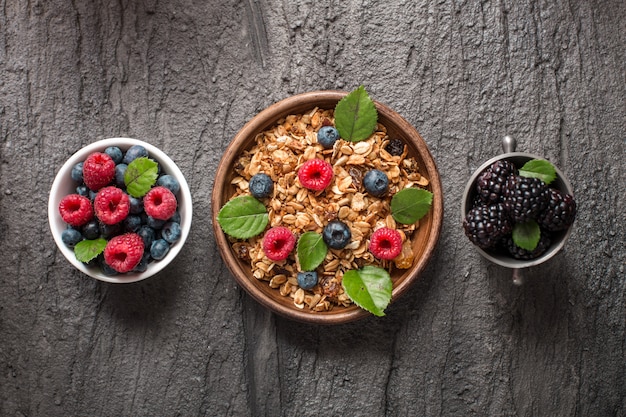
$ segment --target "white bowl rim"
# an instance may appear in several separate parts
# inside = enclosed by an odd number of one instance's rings
[[[553,242],[547,251],[542,255],[534,259],[528,260],[520,260],[500,255],[493,254],[475,245],[472,245],[484,258],[498,265],[513,269],[520,269],[538,265],[548,260],[558,253],[564,245],[572,231],[571,225],[565,232],[558,242]],[[475,181],[482,171],[495,162],[499,160],[515,158],[542,159],[547,159],[531,153],[523,152],[507,152],[494,157],[486,161],[479,167],[474,172],[466,184],[462,197],[461,206],[461,223],[470,208],[468,207],[469,201],[468,201],[474,187]],[[558,167],[554,166],[557,174],[557,181],[561,182],[563,187],[568,194],[574,195],[572,187],[566,176],[560,171]]]
[[[76,151],[61,167],[56,174],[50,190],[48,205],[48,219],[51,232],[58,248],[68,261],[81,272],[98,280],[111,283],[130,283],[140,281],[155,275],[167,266],[180,252],[189,234],[192,220],[192,199],[189,187],[182,172],[169,156],[153,145],[142,140],[123,137],[115,137],[95,141]],[[97,267],[90,267],[77,260],[72,249],[66,246],[61,239],[61,233],[67,226],[58,213],[58,206],[62,198],[67,194],[63,187],[63,183],[68,180],[71,169],[75,164],[84,160],[91,152],[102,151],[111,145],[126,148],[134,145],[141,145],[145,147],[150,157],[158,161],[164,172],[174,176],[180,183],[180,196],[179,207],[181,218],[181,237],[171,248],[165,259],[151,262],[145,272],[132,272],[110,276],[105,274]]]

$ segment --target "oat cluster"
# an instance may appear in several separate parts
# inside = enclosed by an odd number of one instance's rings
[[[414,256],[409,238],[420,224],[403,225],[395,222],[390,211],[391,196],[407,187],[426,187],[430,181],[419,173],[417,160],[407,155],[407,146],[401,155],[392,155],[384,149],[390,139],[384,126],[379,123],[374,133],[366,140],[354,143],[338,139],[332,149],[324,149],[317,141],[317,131],[323,126],[334,125],[333,110],[314,108],[309,113],[287,116],[271,128],[258,134],[252,148],[242,152],[234,166],[235,176],[231,182],[236,187],[231,199],[241,195],[249,195],[249,180],[255,174],[264,173],[270,176],[274,183],[273,195],[263,200],[268,210],[270,227],[287,226],[297,237],[308,230],[320,233],[329,221],[339,219],[350,227],[352,240],[344,249],[329,249],[324,261],[317,269],[320,277],[318,285],[308,291],[300,288],[297,283],[299,267],[295,249],[285,261],[275,262],[267,258],[262,249],[263,234],[246,240],[231,239],[233,249],[239,258],[249,263],[256,279],[265,281],[283,296],[292,298],[295,306],[301,309],[308,308],[314,311],[328,311],[337,306],[347,306],[353,303],[342,288],[341,281],[345,271],[368,265],[376,265],[390,270],[394,268],[407,269],[412,265]],[[400,231],[403,241],[403,252],[392,261],[381,261],[368,252],[369,236],[380,227],[388,227]],[[302,187],[296,172],[304,162],[314,158],[324,159],[333,166],[334,178],[326,190],[314,191]],[[385,172],[389,179],[389,192],[381,198],[369,196],[362,185],[362,178],[368,170],[374,168]]]

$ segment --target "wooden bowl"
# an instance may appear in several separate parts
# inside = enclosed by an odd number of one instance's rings
[[[371,314],[355,305],[344,307],[335,306],[330,312],[316,312],[307,308],[299,309],[294,305],[292,298],[281,296],[277,290],[270,288],[267,282],[258,280],[252,275],[250,266],[238,258],[232,248],[228,238],[217,222],[217,216],[221,208],[235,192],[231,181],[235,175],[233,167],[241,152],[252,147],[257,134],[266,130],[277,124],[280,119],[286,116],[306,113],[316,107],[323,109],[334,109],[338,101],[348,93],[340,91],[315,91],[290,97],[270,106],[251,119],[236,135],[226,150],[217,169],[212,199],[213,228],[221,255],[236,281],[253,298],[264,306],[281,315],[298,321],[321,324],[336,324],[355,321]],[[375,102],[378,113],[378,121],[386,127],[390,138],[399,138],[409,145],[409,156],[415,157],[419,165],[420,172],[429,179],[430,183],[427,188],[433,193],[433,204],[428,214],[420,220],[420,225],[412,237],[413,250],[415,254],[415,259],[411,268],[404,270],[394,270],[391,276],[393,281],[392,302],[400,297],[419,276],[432,256],[440,234],[443,215],[443,197],[439,174],[434,160],[425,142],[413,126],[398,114],[383,104]]]

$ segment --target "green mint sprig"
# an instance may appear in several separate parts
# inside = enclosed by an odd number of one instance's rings
[[[158,163],[151,159],[146,157],[140,157],[129,163],[124,175],[124,180],[128,194],[136,198],[143,197],[150,190],[157,180],[158,174]]]
[[[249,195],[243,195],[234,198],[225,204],[220,210],[217,217],[218,222],[225,233],[233,237],[240,239],[247,239],[255,236],[261,233],[268,224],[269,218],[265,205],[260,201]]]
[[[412,224],[426,215],[432,206],[433,196],[432,192],[423,189],[415,188],[406,188],[396,193],[392,198],[390,207],[392,216],[396,222],[404,224]]]
[[[392,293],[392,282],[389,273],[383,268],[371,266],[365,266],[360,269],[346,271],[341,282],[345,292],[355,304],[367,311],[377,316],[385,316],[384,309],[390,304]]]
[[[304,271],[312,271],[320,265],[326,256],[328,248],[321,235],[318,233],[310,231],[302,234],[298,240],[297,247],[297,255],[301,270]]]
[[[378,114],[375,105],[362,85],[341,99],[336,105],[334,114],[335,120],[335,125],[341,137],[345,140],[353,142],[357,142],[367,139],[375,130],[377,124]]]
[[[74,248],[74,252],[77,260],[80,262],[86,263],[92,260],[102,253],[107,245],[107,241],[101,237],[97,239],[89,240],[83,240],[77,243]]]

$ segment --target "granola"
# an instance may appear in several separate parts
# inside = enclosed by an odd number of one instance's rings
[[[375,168],[387,173],[389,181],[389,196],[408,187],[427,187],[429,180],[420,174],[417,161],[408,155],[407,146],[401,155],[392,155],[384,149],[389,140],[385,126],[378,122],[374,133],[366,140],[354,143],[338,139],[332,149],[324,149],[317,141],[317,132],[322,126],[334,124],[333,110],[315,108],[306,113],[286,116],[271,128],[258,134],[253,147],[242,152],[234,166],[235,175],[231,182],[235,190],[230,199],[250,193],[248,186],[251,176],[261,172],[270,176],[274,183],[273,195],[263,200],[268,210],[269,227],[286,226],[297,236],[308,231],[320,233],[329,221],[338,219],[349,225],[352,235],[350,243],[344,249],[329,249],[323,262],[317,269],[320,277],[318,285],[309,290],[300,289],[296,280],[299,269],[297,256],[293,253],[284,261],[275,262],[267,258],[262,249],[262,235],[245,240],[230,238],[233,250],[239,258],[249,263],[255,279],[264,281],[283,296],[292,298],[295,306],[301,309],[307,308],[313,311],[328,311],[337,306],[348,306],[353,303],[342,288],[341,281],[345,271],[368,265],[376,265],[389,270],[410,268],[414,257],[410,240],[412,234],[419,226],[419,222],[408,225],[396,223],[390,212],[390,197],[372,197],[363,188],[362,179],[367,170]],[[403,240],[402,253],[392,261],[378,260],[368,250],[369,236],[379,227],[388,227],[400,231]],[[314,191],[302,187],[296,172],[304,162],[314,158],[324,159],[333,166],[334,178],[326,190]]]

